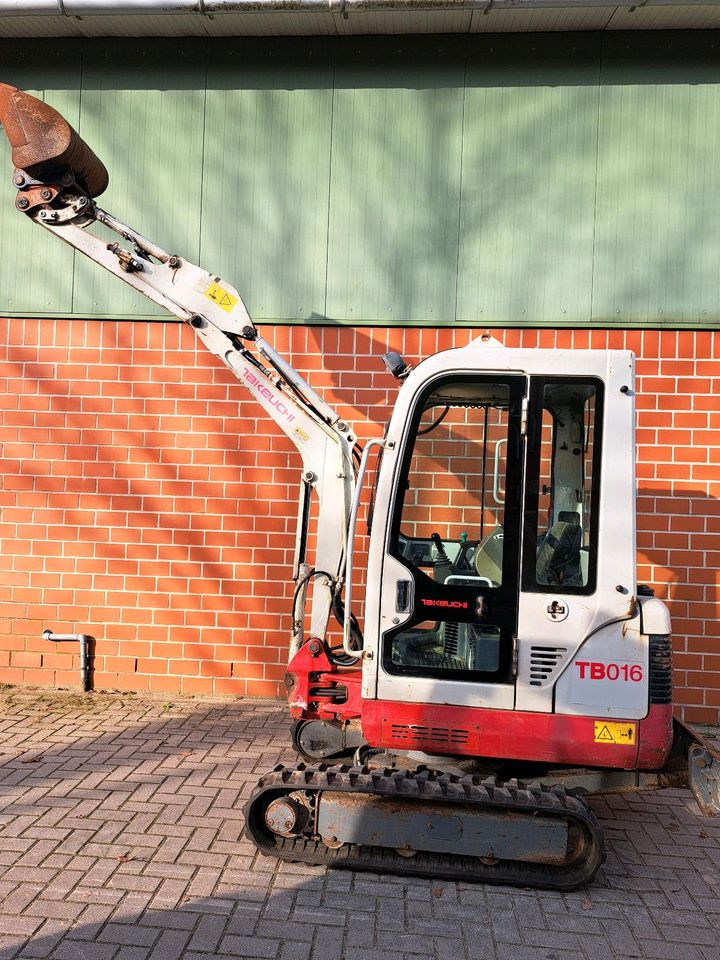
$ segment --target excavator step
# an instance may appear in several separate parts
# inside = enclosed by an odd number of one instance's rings
[[[301,764],[296,768],[279,767],[259,781],[245,807],[246,833],[263,854],[287,861],[416,876],[568,890],[590,883],[605,857],[602,833],[595,816],[582,798],[569,794],[564,788],[512,780],[504,783],[474,775],[460,776],[444,773],[322,764],[311,766]]]

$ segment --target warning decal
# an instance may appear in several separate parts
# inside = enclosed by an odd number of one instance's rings
[[[203,294],[227,312],[230,312],[234,306],[238,301],[237,297],[233,295],[227,290],[218,284],[213,282]]]
[[[597,743],[632,745],[636,743],[636,735],[637,723],[627,722],[622,723],[614,722],[595,721],[594,726],[594,741]]]

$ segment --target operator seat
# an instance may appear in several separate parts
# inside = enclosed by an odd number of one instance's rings
[[[490,533],[478,546],[473,557],[473,562],[477,575],[486,579],[496,586],[502,582],[503,548],[504,532],[502,526],[498,525]]]
[[[582,586],[581,557],[582,531],[579,513],[572,511],[560,511],[557,520],[543,538],[538,551],[536,567],[536,579],[539,584],[573,586]]]

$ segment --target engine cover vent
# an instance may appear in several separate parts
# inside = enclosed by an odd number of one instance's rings
[[[650,703],[667,704],[672,703],[672,689],[673,685],[672,666],[672,645],[670,636],[658,635],[649,635],[649,642],[650,653],[649,660],[649,681]]]
[[[530,654],[530,686],[541,686],[551,677],[563,660],[567,652],[567,648],[533,645]]]
[[[463,728],[454,728],[425,725],[409,725],[389,723],[385,729],[389,728],[390,740],[394,744],[406,746],[448,746],[468,743],[470,738],[470,730]]]

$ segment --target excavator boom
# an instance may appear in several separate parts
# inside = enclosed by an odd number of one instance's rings
[[[311,603],[310,633],[324,639],[331,610],[342,611],[340,598],[345,572],[347,531],[355,482],[354,456],[359,456],[353,431],[272,346],[259,335],[237,290],[221,278],[165,250],[94,203],[108,185],[108,170],[59,112],[29,94],[6,84],[0,84],[0,119],[12,148],[17,209],[41,226],[169,312],[191,326],[206,348],[226,365],[298,449],[303,461],[294,570],[296,586],[289,654],[295,653],[303,641],[305,603]],[[318,533],[312,565],[307,558],[309,516],[313,492],[318,500]],[[108,243],[91,230],[98,222],[120,237],[118,242]]]

